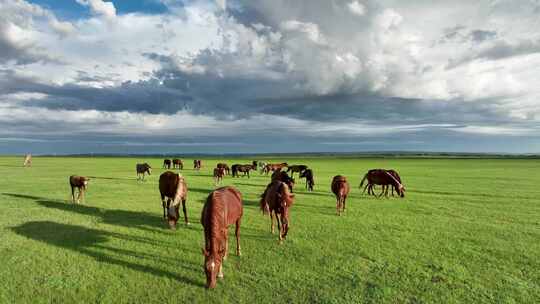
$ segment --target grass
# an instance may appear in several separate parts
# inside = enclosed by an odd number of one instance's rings
[[[303,184],[297,185],[288,240],[278,246],[277,235],[271,235],[269,217],[263,217],[258,207],[258,198],[270,178],[255,173],[251,178],[225,179],[225,184],[235,185],[244,195],[244,214],[241,232],[242,257],[231,256],[224,266],[225,279],[212,291],[205,291],[202,254],[203,234],[199,219],[203,201],[213,188],[211,169],[218,161],[245,163],[247,159],[204,159],[201,173],[188,169],[182,171],[188,182],[188,215],[192,224],[188,227],[179,222],[178,231],[169,231],[162,219],[157,182],[160,172],[161,159],[109,158],[47,158],[35,157],[31,168],[21,168],[22,158],[0,157],[0,303],[175,303],[179,302],[252,303],[269,302],[294,303],[540,303],[540,160],[438,159],[355,159],[321,158],[285,159],[290,163],[304,163],[313,168],[316,178],[315,193],[304,192]],[[396,168],[400,173],[407,189],[406,198],[379,199],[362,195],[357,187],[362,174],[369,168]],[[337,174],[347,175],[352,186],[345,216],[335,216],[335,201],[329,190],[331,178]],[[85,204],[74,205],[69,202],[68,177],[71,173],[92,176]],[[153,174],[144,182],[136,182],[134,169],[137,161],[147,161],[154,166]]]

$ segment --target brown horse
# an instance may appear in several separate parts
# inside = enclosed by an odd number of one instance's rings
[[[294,177],[294,173],[297,172],[300,174],[309,167],[305,166],[307,165],[292,165],[287,167],[287,173],[291,172],[291,177]]]
[[[216,166],[216,168],[222,168],[224,169],[226,174],[229,175],[230,175],[230,169],[228,165],[224,163],[218,163]]]
[[[391,174],[387,170],[381,169],[372,169],[367,172],[361,182],[359,187],[361,188],[367,179],[367,183],[363,191],[364,193],[367,188],[368,190],[368,194],[376,195],[373,190],[374,185],[383,185],[383,190],[379,196],[382,196],[384,193],[384,186],[391,186],[395,188],[398,195],[403,198],[405,190],[404,186]]]
[[[333,178],[331,186],[331,191],[335,194],[336,198],[336,209],[339,216],[345,211],[345,202],[350,190],[349,184],[345,176],[338,175]]]
[[[145,163],[141,164],[136,164],[137,180],[140,180],[142,175],[142,180],[144,181],[145,174],[151,175],[151,167],[149,164]]]
[[[271,178],[272,182],[274,180],[278,180],[285,183],[289,186],[290,191],[293,192],[293,188],[295,183],[295,180],[287,174],[287,172],[279,170],[277,170],[272,174]]]
[[[287,184],[277,180],[273,180],[267,187],[261,196],[260,207],[264,214],[270,214],[271,222],[271,230],[274,234],[274,224],[273,215],[275,215],[279,232],[279,242],[286,238],[289,228],[289,210],[294,202],[294,194],[291,193]]]
[[[82,197],[84,201],[84,194],[88,187],[88,182],[90,179],[86,177],[82,176],[73,175],[69,177],[69,181],[71,189],[72,195],[72,202],[75,203],[79,203],[79,202]],[[79,189],[78,190],[78,194],[76,202],[75,200],[75,188]]]
[[[314,179],[313,173],[311,169],[306,169],[300,173],[300,178],[305,178],[306,180],[306,189],[309,191],[313,191],[313,188],[315,184]]]
[[[200,171],[199,170],[201,169],[202,165],[202,164],[201,160],[194,160],[193,162],[194,166],[194,170]]]
[[[391,175],[401,184],[402,184],[402,181],[397,171],[396,171],[392,169],[386,171]],[[388,197],[388,189],[391,186],[387,185],[382,187],[386,197],[387,195]],[[397,190],[393,185],[391,188],[391,195],[394,196],[394,191],[395,189],[397,193]]]
[[[214,180],[214,184],[217,185],[221,183],[222,183],[223,178],[225,174],[225,170],[222,166],[221,168],[214,168],[213,175]]]
[[[173,168],[174,169],[183,169],[183,164],[182,160],[178,159],[174,159],[172,160]]]
[[[26,167],[30,167],[32,163],[32,155],[30,154],[26,154],[23,162],[23,166]]]
[[[163,169],[171,169],[171,160],[169,159],[164,159],[163,164]]]
[[[288,166],[288,164],[284,162],[285,163],[275,164],[267,164],[265,168],[264,173],[268,174],[270,171],[273,172],[278,170],[282,170],[283,168]]]
[[[205,243],[205,247],[202,252],[205,258],[204,266],[206,277],[206,288],[215,288],[216,284],[216,277],[223,278],[222,263],[228,257],[228,226],[235,224],[236,248],[236,254],[240,257],[240,239],[239,235],[240,229],[240,224],[243,213],[242,197],[240,192],[233,187],[228,186],[217,189],[210,193],[206,200],[202,211],[201,220],[204,229]]]
[[[168,222],[170,228],[175,230],[179,215],[179,206],[181,201],[184,215],[185,223],[189,225],[186,208],[187,190],[187,185],[184,178],[179,174],[170,171],[166,171],[160,175],[159,184],[159,188],[163,210],[163,216]]]
[[[241,172],[244,174],[241,176],[246,176],[246,174],[249,179],[250,177],[249,172],[252,170],[256,170],[257,167],[252,165],[246,164],[247,165],[235,164],[231,166],[232,173],[232,177],[239,177],[239,172]]]

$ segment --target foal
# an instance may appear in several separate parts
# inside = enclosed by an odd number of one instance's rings
[[[225,174],[225,168],[221,167],[222,168],[214,168],[213,175],[214,181],[214,185],[216,185],[216,186],[221,183],[222,183],[223,178]]]
[[[71,185],[72,198],[72,202],[75,203],[79,203],[82,197],[84,201],[84,194],[87,189],[88,185],[89,178],[82,176],[73,175],[69,177],[70,187]],[[78,194],[76,202],[75,200],[75,188],[79,189],[78,190]]]
[[[345,176],[338,175],[333,178],[331,186],[331,191],[335,194],[336,198],[336,209],[339,217],[345,210],[345,202],[350,190],[350,187]]]

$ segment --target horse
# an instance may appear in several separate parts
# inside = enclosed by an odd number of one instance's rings
[[[200,171],[199,170],[201,169],[202,165],[202,164],[201,160],[194,160],[193,162],[194,166],[194,170]]]
[[[260,172],[260,174],[263,174],[265,171],[265,167],[266,169],[267,163],[265,162],[259,162],[258,164],[258,168]]]
[[[295,172],[301,173],[308,168],[306,165],[292,165],[287,167],[287,173],[290,172],[291,172],[291,176],[293,177]]]
[[[140,180],[142,174],[142,180],[144,180],[145,174],[146,173],[149,175],[151,175],[151,167],[149,164],[145,163],[141,164],[136,164],[137,180]]]
[[[179,206],[181,200],[185,223],[189,225],[186,208],[187,190],[188,192],[187,185],[183,176],[179,174],[170,171],[166,171],[160,175],[159,182],[159,188],[163,210],[164,219],[168,222],[170,229],[175,229],[179,216]]]
[[[301,178],[305,178],[306,180],[306,189],[309,191],[313,191],[313,188],[315,184],[312,170],[311,169],[307,169],[303,171],[302,171],[299,176]]]
[[[345,176],[338,175],[333,178],[331,185],[331,191],[335,194],[336,198],[336,209],[339,217],[345,210],[345,202],[350,190],[349,184]]]
[[[216,166],[216,168],[223,168],[226,174],[229,175],[230,175],[230,169],[228,165],[224,163],[218,163]]]
[[[240,192],[233,187],[227,186],[212,191],[208,196],[202,210],[201,219],[201,223],[204,229],[205,246],[202,251],[205,259],[204,263],[204,267],[206,278],[206,288],[215,288],[216,284],[216,277],[223,279],[222,262],[227,259],[228,253],[228,226],[235,224],[236,250],[237,257],[241,255],[240,248],[240,224],[243,213],[242,197]]]
[[[386,171],[391,175],[401,184],[402,184],[401,178],[400,177],[397,171],[396,171],[392,169]],[[388,196],[388,190],[389,186],[387,184],[386,186],[382,185],[384,193],[385,191],[385,196]],[[397,190],[393,185],[391,188],[391,195],[394,196],[394,191],[395,189],[397,193]]]
[[[69,177],[69,181],[71,189],[72,197],[72,202],[75,203],[79,203],[80,199],[83,198],[84,200],[84,194],[88,187],[88,182],[90,179],[86,177],[82,176],[73,175]],[[78,190],[78,194],[76,202],[75,200],[75,188],[79,189]]]
[[[173,168],[174,169],[183,169],[183,164],[182,160],[178,159],[174,159],[172,160]]]
[[[278,180],[285,183],[289,186],[290,191],[293,192],[293,188],[295,183],[295,180],[287,174],[287,172],[279,170],[277,170],[272,174],[271,178],[272,182],[274,180]]]
[[[214,183],[217,187],[217,184],[222,183],[223,178],[225,174],[225,170],[222,166],[221,168],[214,168],[213,175],[214,181]]]
[[[267,187],[261,196],[260,207],[264,214],[270,214],[271,222],[271,230],[274,234],[274,224],[273,215],[275,215],[279,232],[279,242],[281,243],[287,236],[289,228],[289,210],[294,202],[294,194],[291,193],[287,184],[278,180],[273,180]]]
[[[23,162],[23,167],[30,167],[32,163],[32,155],[30,154],[26,154]]]
[[[163,164],[163,169],[171,169],[171,160],[169,159],[164,159]]]
[[[365,180],[367,183],[363,191],[363,194],[367,188],[369,194],[375,195],[373,188],[374,185],[383,185],[383,190],[380,194],[379,197],[384,194],[384,186],[392,185],[395,188],[398,195],[403,198],[405,190],[404,186],[391,174],[387,171],[383,169],[372,169],[367,172],[361,182],[359,186],[361,189]]]
[[[270,171],[274,172],[274,171],[283,169],[283,168],[288,166],[288,164],[286,163],[281,163],[279,164],[267,164],[265,168],[265,172],[267,175]]]
[[[247,165],[235,164],[231,166],[232,174],[233,177],[239,177],[238,173],[241,172],[243,173],[243,176],[246,176],[246,173],[249,179],[250,177],[249,172],[251,171],[249,170],[254,170],[256,169],[256,165],[255,167],[252,165]]]

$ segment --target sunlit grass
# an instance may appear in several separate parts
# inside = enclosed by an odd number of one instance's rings
[[[244,214],[241,231],[242,258],[231,255],[224,268],[225,277],[213,291],[205,291],[201,249],[203,242],[202,228],[199,222],[203,200],[214,187],[210,171],[217,162],[246,163],[252,159],[204,159],[202,171],[182,170],[188,184],[188,214],[191,226],[180,224],[177,231],[169,231],[162,219],[157,181],[161,171],[162,159],[104,158],[34,158],[32,168],[21,168],[22,158],[2,157],[0,165],[0,303],[98,302],[111,303],[227,302],[412,303],[539,303],[540,297],[540,160],[381,159],[334,159],[330,158],[268,159],[309,165],[314,171],[316,180],[315,193],[305,192],[303,183],[298,181],[288,240],[278,246],[277,235],[270,234],[270,220],[259,211],[258,198],[270,178],[254,173],[250,179],[225,177],[224,183],[236,186],[244,196]],[[399,170],[407,190],[405,198],[379,199],[362,195],[357,184],[368,169],[381,167]],[[352,187],[345,216],[335,216],[335,201],[329,190],[332,177],[338,174],[347,175]],[[93,177],[84,204],[74,205],[69,202],[68,177],[71,173]],[[147,160],[155,169],[145,182],[136,182],[135,163]]]

